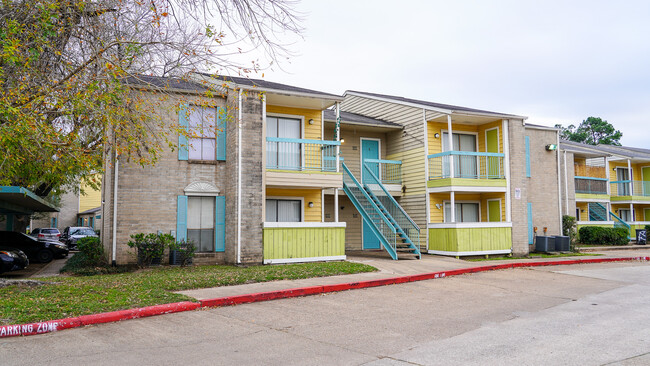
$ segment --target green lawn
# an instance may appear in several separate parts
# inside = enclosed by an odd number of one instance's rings
[[[551,254],[535,253],[531,253],[526,257],[502,256],[492,256],[488,258],[469,258],[464,260],[475,262],[483,261],[500,260],[511,260],[515,259],[522,260],[520,259],[543,258],[554,258],[565,257],[588,256],[598,256],[602,254],[588,253],[571,253]]]
[[[54,277],[38,279],[52,283],[36,287],[10,286],[0,289],[0,325],[28,323],[68,317],[182,301],[197,301],[192,298],[171,292],[173,291],[289,279],[297,279],[376,271],[376,268],[363,264],[347,262],[329,262],[266,266],[239,267],[229,266],[160,267],[129,273],[76,277]]]

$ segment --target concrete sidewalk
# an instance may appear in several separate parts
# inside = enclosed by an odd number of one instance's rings
[[[423,255],[421,260],[412,259],[395,261],[383,252],[356,252],[352,255],[348,255],[347,261],[366,264],[378,268],[377,272],[355,274],[294,280],[287,280],[200,289],[182,291],[176,292],[201,300],[289,289],[304,287],[328,285],[382,279],[386,278],[450,270],[477,267],[507,263],[555,261],[595,258],[641,257],[650,255],[650,251],[644,250],[612,250],[596,254],[602,254],[598,256],[580,256],[549,258],[515,259],[480,261],[474,262],[448,257],[433,255]]]

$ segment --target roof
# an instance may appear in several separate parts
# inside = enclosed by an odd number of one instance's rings
[[[358,114],[340,111],[340,115],[341,119],[341,123],[346,124],[351,124],[373,126],[385,127],[390,128],[404,128],[401,125],[394,123],[372,118]],[[328,109],[324,111],[324,115],[325,121],[336,122],[336,115],[334,110]]]
[[[78,213],[78,215],[90,214],[95,213],[100,211],[101,207],[98,207],[94,208]]]
[[[0,186],[0,214],[31,214],[35,212],[58,212],[58,209],[26,188],[17,186]]]
[[[192,92],[204,92],[210,89],[199,83],[180,78],[170,77],[166,77],[143,75],[135,75],[126,78],[126,83],[135,86],[139,86],[152,87],[158,89],[171,89]]]
[[[560,147],[565,150],[570,150],[590,154],[594,154],[599,153],[601,156],[604,155],[610,156],[615,155],[633,159],[650,159],[650,149],[611,145],[605,145],[601,144],[597,145],[593,145],[581,143],[565,140],[561,140]]]
[[[548,126],[541,125],[528,123],[525,123],[525,127],[536,129],[540,129],[549,130],[559,131],[560,129],[560,128]]]
[[[338,95],[289,85],[264,80],[241,77],[237,77],[221,75],[216,76],[214,75],[203,73],[199,74],[227,82],[233,83],[239,86],[244,86],[253,87],[261,90],[268,91],[285,92],[291,94],[305,94],[327,98],[330,98],[338,100],[342,100],[342,96]]]
[[[399,103],[403,103],[414,104],[425,107],[429,107],[439,109],[451,110],[453,112],[462,112],[474,114],[490,115],[508,117],[526,118],[526,117],[503,113],[483,110],[465,107],[419,100],[397,96],[390,95],[349,90],[345,94],[351,93],[371,97],[386,99]]]

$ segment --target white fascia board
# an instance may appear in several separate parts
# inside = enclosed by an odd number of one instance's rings
[[[297,258],[275,259],[266,259],[262,262],[265,264],[276,264],[299,263],[309,262],[328,261],[341,261],[346,260],[346,255],[342,255],[340,256],[333,256],[315,257]]]
[[[436,193],[453,192],[451,191],[458,192],[488,192],[503,193],[507,191],[507,187],[486,187],[464,186],[446,186],[440,187],[427,188],[427,193]]]
[[[613,225],[614,223],[614,221],[578,221],[577,220],[576,225]]]
[[[446,115],[451,113],[454,111],[448,109],[436,108],[428,106],[421,104],[414,103],[401,101],[388,98],[381,97],[355,92],[350,91],[346,91],[343,96],[350,95],[362,97],[381,101],[413,107],[420,109],[424,109],[438,112]]]
[[[346,228],[346,222],[263,222],[263,228]]]
[[[524,127],[527,129],[545,130],[550,131],[558,131],[560,130],[554,127],[542,126],[538,126],[528,125],[524,123]]]
[[[472,222],[470,223],[428,223],[427,226],[428,229],[432,229],[441,228],[439,229],[448,228],[497,228],[512,227],[512,222]]]
[[[604,203],[608,203],[611,201],[608,199],[598,199],[588,198],[590,199],[584,198],[580,198],[576,197],[575,200],[577,202],[593,202]]]

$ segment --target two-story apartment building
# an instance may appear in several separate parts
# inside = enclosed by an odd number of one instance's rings
[[[108,153],[102,192],[102,240],[116,264],[136,260],[127,244],[130,235],[141,232],[162,232],[196,243],[198,251],[197,263],[280,263],[344,259],[346,250],[385,250],[394,258],[419,258],[422,253],[453,255],[528,254],[535,226],[557,235],[561,232],[558,137],[556,129],[525,123],[526,117],[351,90],[340,96],[262,80],[198,75],[190,81],[143,77],[132,86],[135,93],[157,100],[156,117],[168,129],[179,129],[177,150],[163,152],[155,166],[144,168]]]
[[[563,210],[565,214],[574,215],[578,222],[578,227],[585,226],[625,227],[630,230],[630,238],[635,238],[635,229],[642,229],[646,224],[650,224],[650,150],[621,146],[599,145],[595,146],[566,141],[561,141],[563,165],[563,183],[566,187],[563,199]]]

